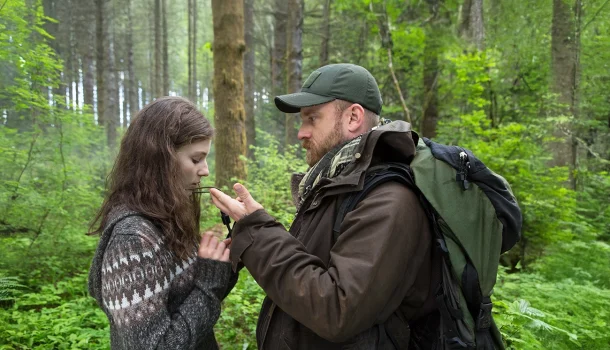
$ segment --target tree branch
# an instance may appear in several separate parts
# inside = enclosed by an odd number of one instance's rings
[[[389,22],[387,15],[386,5],[384,0],[383,7],[384,13],[380,14],[376,13],[373,8],[373,3],[372,0],[369,4],[369,8],[372,13],[377,16],[379,24],[379,36],[381,40],[383,46],[387,47],[388,61],[388,67],[390,71],[394,84],[398,94],[405,117],[405,120],[410,123],[412,123],[410,113],[405,101],[400,85],[393,68],[392,53],[392,48],[393,46],[391,38]]]
[[[600,13],[605,6],[610,2],[610,0],[606,0],[595,13],[591,19],[583,26],[582,31],[584,31],[589,24],[593,22]]]
[[[572,137],[583,147],[592,155],[600,161],[601,163],[610,165],[610,160],[605,159],[592,149],[586,142],[586,141],[578,137],[568,130],[563,128],[560,128],[561,132],[567,136]]]
[[[3,4],[2,5],[1,7],[0,5],[0,11],[2,11],[2,10],[8,1],[9,0],[5,0]]]

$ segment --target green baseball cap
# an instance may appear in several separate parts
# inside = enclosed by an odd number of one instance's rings
[[[342,64],[332,64],[321,67],[311,73],[304,83],[300,92],[284,95],[276,96],[274,100],[277,108],[281,111],[287,113],[299,113],[301,108],[311,106],[322,104],[338,99],[360,104],[365,108],[379,115],[382,108],[382,100],[378,86],[374,78],[369,71],[360,66],[352,64],[340,63]]]

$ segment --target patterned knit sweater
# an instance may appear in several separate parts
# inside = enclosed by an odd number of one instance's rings
[[[230,263],[198,258],[195,251],[186,261],[176,258],[163,242],[163,237],[159,228],[141,214],[123,209],[117,209],[112,212],[110,221],[103,231],[89,274],[89,291],[109,318],[112,349],[218,349],[212,328],[220,316],[220,303],[237,282],[237,274],[233,274]]]

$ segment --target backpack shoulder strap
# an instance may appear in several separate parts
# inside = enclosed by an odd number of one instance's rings
[[[362,190],[350,194],[343,200],[339,206],[333,227],[333,234],[334,242],[339,238],[341,225],[346,215],[355,208],[358,203],[364,198],[376,187],[384,183],[392,181],[401,183],[411,188],[416,188],[412,171],[408,165],[399,163],[387,163],[380,166],[370,168],[367,172]]]

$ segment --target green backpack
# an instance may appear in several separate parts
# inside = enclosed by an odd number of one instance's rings
[[[443,253],[442,280],[436,296],[440,314],[440,326],[437,347],[441,349],[503,349],[501,335],[494,323],[491,312],[492,308],[491,296],[496,279],[500,255],[515,245],[520,240],[522,221],[521,211],[507,181],[489,169],[468,150],[455,146],[442,145],[412,133],[417,145],[416,154],[410,164],[388,163],[371,168],[367,172],[363,189],[350,195],[340,203],[333,231],[336,240],[340,234],[340,226],[346,214],[376,186],[387,181],[398,181],[413,189],[418,195],[435,233],[436,246]]]

